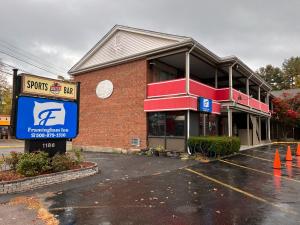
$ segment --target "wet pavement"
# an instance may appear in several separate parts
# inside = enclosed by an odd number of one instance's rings
[[[244,151],[235,156],[210,163],[200,163],[193,161],[184,161],[169,158],[97,153],[87,153],[86,158],[99,164],[102,172],[94,176],[21,194],[1,196],[0,202],[5,202],[16,196],[26,195],[39,196],[47,206],[50,212],[54,214],[61,224],[101,224],[105,225],[114,224],[202,224],[206,225],[213,224],[249,224],[253,225],[260,224],[300,224],[300,157],[294,159],[291,164],[286,164],[284,160],[286,145],[271,145]],[[282,162],[282,170],[272,170],[273,160],[276,147],[280,151]],[[291,146],[294,151],[295,146]],[[49,192],[53,193],[45,195]]]

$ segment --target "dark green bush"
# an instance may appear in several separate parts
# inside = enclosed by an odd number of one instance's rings
[[[198,152],[208,157],[215,157],[227,155],[232,154],[239,151],[240,147],[240,141],[238,137],[216,136],[201,136],[197,137],[190,137],[188,141],[188,145],[191,151],[194,153]]]
[[[77,164],[70,155],[64,154],[57,154],[52,158],[51,163],[52,170],[55,172],[58,172],[66,170],[68,170],[75,164]]]
[[[50,170],[50,166],[48,156],[48,154],[44,152],[38,152],[34,153],[25,153],[20,156],[19,161],[17,165],[17,172],[25,176],[33,176],[46,172]]]

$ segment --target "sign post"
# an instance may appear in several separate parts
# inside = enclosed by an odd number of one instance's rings
[[[58,153],[62,154],[66,152],[66,140],[75,138],[78,134],[79,118],[79,83],[74,83],[34,76],[24,74],[17,79],[17,84],[20,88],[20,93],[16,98],[14,114],[14,134],[17,139],[25,140],[25,152],[43,151],[47,152],[50,157]]]

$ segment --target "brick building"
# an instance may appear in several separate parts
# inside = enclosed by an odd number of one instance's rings
[[[186,141],[189,136],[200,135],[231,135],[239,136],[243,145],[253,145],[270,140],[270,123],[269,100],[270,86],[237,57],[219,57],[191,38],[116,25],[77,63],[70,69],[69,74],[74,76],[75,81],[81,82],[80,108],[80,124],[79,135],[74,141],[74,145],[89,148],[95,148],[102,150],[107,148],[130,149],[137,149],[162,145],[167,149],[177,151],[186,151]]]

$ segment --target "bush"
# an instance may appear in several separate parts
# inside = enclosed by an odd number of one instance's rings
[[[17,167],[17,165],[22,154],[23,153],[18,153],[13,151],[9,153],[11,154],[5,158],[5,162],[9,167],[11,169],[15,171],[16,171]]]
[[[83,160],[82,149],[73,149],[72,152],[73,152],[75,157],[75,161],[76,165],[80,164]]]
[[[19,161],[16,166],[17,172],[25,176],[34,176],[46,172],[50,170],[50,166],[48,156],[48,154],[44,152],[38,152],[34,153],[25,153],[20,156]]]
[[[52,158],[51,163],[51,165],[53,172],[58,172],[66,170],[69,170],[75,163],[73,159],[68,155],[64,154],[57,154]]]
[[[190,149],[193,153],[198,152],[208,157],[215,157],[227,155],[232,154],[239,151],[240,147],[240,141],[238,137],[216,136],[201,136],[197,137],[190,137],[188,141],[188,145]]]

